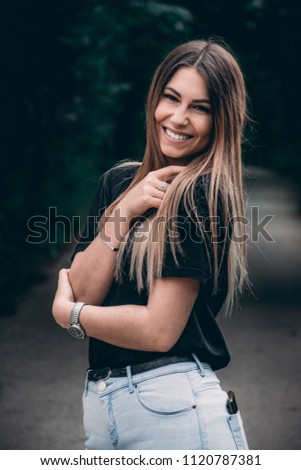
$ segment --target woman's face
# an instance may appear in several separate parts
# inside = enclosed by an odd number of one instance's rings
[[[155,117],[160,145],[162,153],[167,157],[170,164],[186,164],[190,161],[208,145],[210,139],[212,128],[212,119],[210,102],[208,89],[204,80],[198,71],[191,67],[182,67],[175,73],[165,87],[155,112]]]

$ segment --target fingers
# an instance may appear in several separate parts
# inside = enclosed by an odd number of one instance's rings
[[[167,180],[171,181],[187,167],[184,166],[170,165],[155,171],[153,172],[152,172],[158,179],[163,180]]]
[[[161,199],[163,199],[164,195],[167,191],[169,186],[171,186],[165,181],[163,181],[157,178],[152,175],[150,175],[147,182],[145,186],[145,191],[149,196]]]
[[[59,280],[65,280],[67,278],[69,281],[69,275],[70,269],[63,268],[59,270]]]
[[[159,181],[157,187],[153,187],[153,189],[151,195],[153,197],[158,199],[163,200],[166,189],[164,192],[161,188],[162,186],[162,182]]]
[[[161,192],[166,193],[168,189],[169,185],[168,183],[164,181],[161,185],[159,189],[160,189]]]
[[[64,276],[69,273],[70,269],[64,268],[63,268],[59,270],[59,275]]]
[[[187,167],[183,166],[170,165],[170,166],[165,167],[158,170],[153,171],[148,174],[148,182],[154,187],[165,194],[168,189],[169,183],[171,183],[175,177],[183,171]],[[160,196],[157,197],[161,198]]]
[[[143,214],[145,211],[152,207],[158,208],[163,199],[165,194],[168,190],[169,184],[185,167],[185,166],[170,165],[170,166],[165,167],[158,170],[149,172],[141,182],[135,187],[124,197],[123,202],[127,212],[131,217]]]
[[[152,201],[151,207],[158,209],[159,209],[160,206],[162,202],[162,198],[153,198]]]
[[[166,185],[166,190],[158,189],[157,188],[153,186],[150,193],[149,194],[149,205],[150,207],[159,208],[161,204],[163,199],[164,199],[165,193],[169,185],[167,183],[162,183],[159,179],[158,181],[159,187],[163,185],[164,184]]]

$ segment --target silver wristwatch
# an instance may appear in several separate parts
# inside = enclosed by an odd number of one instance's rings
[[[77,339],[84,339],[86,336],[86,334],[79,322],[79,318],[80,312],[84,305],[86,305],[86,304],[82,302],[78,302],[73,305],[70,315],[70,319],[69,322],[68,331],[70,335]]]

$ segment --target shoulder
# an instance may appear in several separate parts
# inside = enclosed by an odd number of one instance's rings
[[[101,178],[103,180],[103,184],[113,185],[118,184],[128,179],[132,179],[137,172],[141,164],[142,163],[134,161],[128,160],[119,162],[104,173]]]
[[[140,167],[141,163],[136,161],[126,160],[118,163],[110,169],[105,172],[99,179],[99,186],[109,194],[110,194],[110,199],[113,200],[127,188],[133,179],[137,172]]]
[[[117,162],[111,169],[110,169],[105,173],[106,175],[117,176],[127,176],[135,174],[141,165],[141,162],[129,159],[128,159]]]

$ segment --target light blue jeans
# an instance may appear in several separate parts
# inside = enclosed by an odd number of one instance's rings
[[[91,381],[87,380],[83,396],[84,424],[86,435],[86,449],[101,450],[198,450],[212,449],[217,450],[248,449],[240,413],[229,415],[226,404],[228,395],[221,389],[219,380],[208,364],[199,362],[195,357],[197,363],[193,360],[161,367],[131,376],[131,367],[127,367],[128,377],[110,378],[106,380]]]

